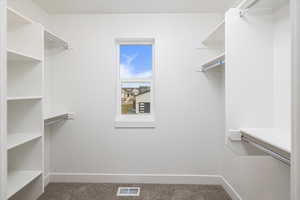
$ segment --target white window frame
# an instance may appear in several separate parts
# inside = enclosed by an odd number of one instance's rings
[[[117,90],[116,88],[117,93],[116,98],[117,98],[116,103],[117,108],[116,111],[115,127],[120,128],[124,127],[125,128],[153,128],[156,126],[155,119],[155,86],[156,64],[155,38],[120,38],[116,40],[116,46],[117,76],[116,74],[117,80]],[[136,79],[121,80],[120,73],[120,45],[152,45],[152,79],[140,79],[134,80]],[[151,87],[150,92],[151,99],[150,106],[150,114],[126,115],[121,113],[121,82],[138,82],[142,83],[149,82]]]

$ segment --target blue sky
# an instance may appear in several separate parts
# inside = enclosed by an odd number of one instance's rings
[[[140,79],[147,79],[152,77],[152,45],[120,45],[120,73],[121,79],[133,79],[131,78]]]

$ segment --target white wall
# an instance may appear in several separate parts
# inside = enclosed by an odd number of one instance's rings
[[[205,36],[221,18],[218,14],[109,14],[107,15],[60,15],[53,17],[53,22],[61,32],[64,37],[70,41],[71,50],[56,56],[51,67],[52,83],[51,97],[53,105],[60,104],[67,105],[68,110],[76,113],[74,121],[68,122],[53,129],[51,136],[51,171],[57,173],[109,173],[152,174],[218,174],[219,170],[224,124],[224,102],[222,90],[223,86],[222,72],[211,72],[206,75],[195,72],[197,67],[204,61],[208,59],[210,53],[204,50],[196,50]],[[116,58],[114,40],[121,37],[154,37],[156,41],[156,48],[158,52],[158,65],[156,99],[156,111],[157,127],[153,129],[117,129],[113,128],[116,106]]]
[[[274,52],[273,56],[274,60],[274,115],[274,126],[280,129],[284,132],[290,135],[291,133],[291,23],[289,13],[289,6],[285,6],[276,11],[274,15]]]

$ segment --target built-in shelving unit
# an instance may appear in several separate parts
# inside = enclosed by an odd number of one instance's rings
[[[7,8],[7,105],[7,139],[6,143],[7,155],[7,199],[16,195],[17,199],[28,200],[36,199],[43,193],[43,155],[44,149],[43,139],[44,135],[43,116],[43,79],[44,57],[44,29],[42,25],[33,21],[11,8]]]
[[[223,53],[219,55],[212,59],[208,61],[203,64],[202,63],[201,70],[201,71],[205,72],[206,71],[213,68],[220,66],[225,64],[225,53]]]
[[[229,130],[226,134],[226,143],[238,156],[243,155],[247,161],[242,164],[245,168],[245,171],[254,171],[252,167],[259,163],[266,163],[271,169],[278,165],[277,161],[268,162],[268,158],[261,157],[267,154],[289,165],[291,158],[291,124],[292,118],[291,101],[292,97],[291,90],[292,69],[291,64],[291,56],[290,51],[291,47],[290,10],[288,1],[284,0],[245,0],[236,8],[232,9],[226,13],[226,45],[226,61],[231,64],[226,71],[225,76],[226,85],[225,90],[226,94],[226,129]],[[270,171],[256,166],[263,178],[269,178],[263,175]],[[278,178],[277,174],[274,174],[274,179],[270,177],[269,183]],[[249,167],[247,166],[250,159],[253,164]],[[253,155],[258,156],[255,158],[246,158]],[[243,141],[241,144],[237,141]],[[264,152],[256,151],[258,149]]]
[[[58,48],[63,47],[61,48],[68,49],[69,47],[69,46],[68,42],[63,39],[57,35],[52,32],[51,32],[47,30],[45,30],[44,33],[44,37],[45,47],[48,49]]]
[[[8,173],[8,183],[7,194],[7,198],[9,198],[11,197],[26,186],[27,185],[31,183],[31,182],[42,174],[42,171],[12,171]]]

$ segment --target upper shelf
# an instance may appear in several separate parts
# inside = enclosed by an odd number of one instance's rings
[[[203,44],[207,46],[224,46],[225,44],[225,20],[224,20],[216,26],[208,35],[204,40],[202,43]]]
[[[47,30],[46,31],[45,29],[44,34],[45,47],[48,49],[58,48],[63,47],[64,49],[68,49],[69,47],[68,41],[67,43],[66,41],[55,34]]]
[[[210,69],[220,66],[225,64],[225,53],[223,53],[214,58],[208,61],[203,64],[202,63],[201,69],[200,71],[204,72]]]
[[[25,25],[33,23],[34,22],[30,19],[24,16],[18,12],[13,9],[8,7],[7,10],[7,25],[9,30],[13,28],[16,28]]]

